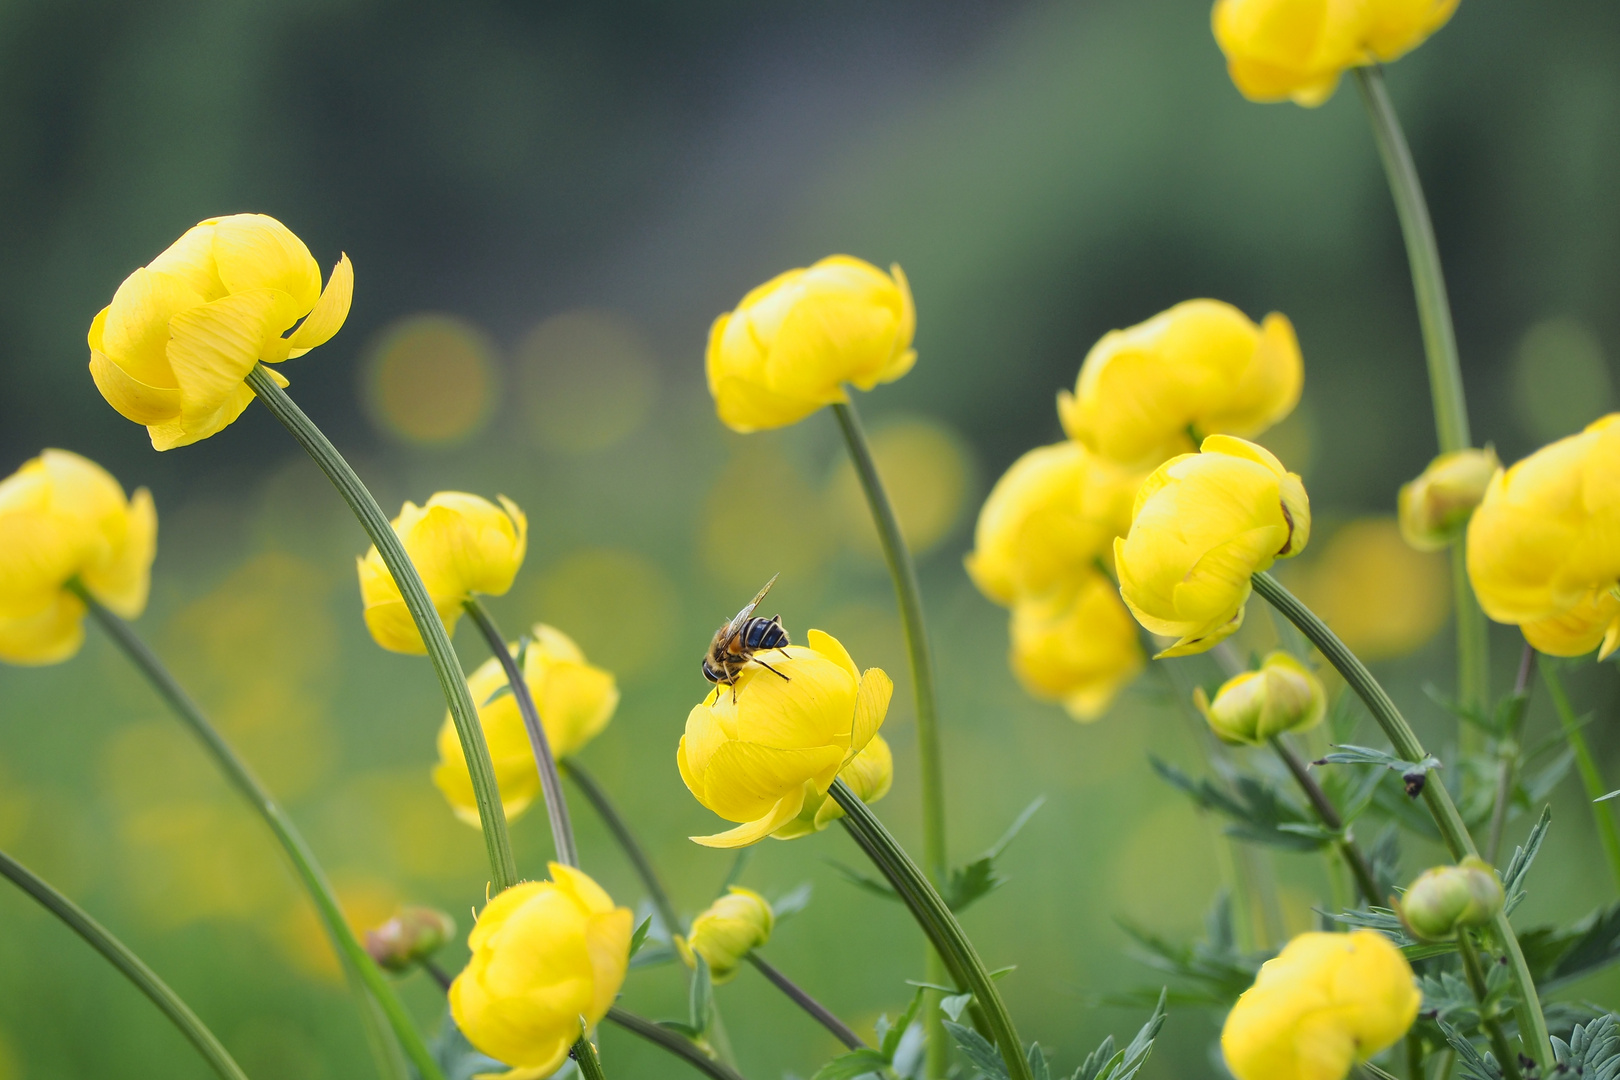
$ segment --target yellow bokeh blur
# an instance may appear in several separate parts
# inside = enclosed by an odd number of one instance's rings
[[[1450,581],[1445,555],[1415,551],[1404,542],[1395,517],[1369,517],[1348,522],[1312,548],[1314,553],[1287,578],[1292,588],[1339,636],[1347,646],[1364,659],[1383,659],[1408,654],[1425,644],[1445,623],[1449,614]]]
[[[1514,360],[1512,399],[1521,428],[1539,445],[1576,433],[1587,424],[1614,409],[1615,388],[1600,340],[1588,325],[1569,318],[1551,318],[1533,325],[1521,339]]]
[[[573,552],[547,568],[531,588],[529,613],[574,638],[586,655],[621,678],[652,669],[668,658],[682,620],[678,592],[666,573],[656,564],[630,549],[592,548]]]
[[[416,768],[364,773],[350,778],[323,808],[323,817],[353,841],[347,851],[356,859],[363,853],[371,869],[414,882],[461,882],[485,872],[484,850],[479,836],[446,812],[443,798],[429,781],[426,761]]]
[[[0,1080],[23,1080],[25,1075],[21,1061],[19,1057],[12,1047],[11,1042],[4,1032],[0,1032]]]
[[[340,981],[342,973],[340,963],[318,914],[307,897],[300,894],[275,924],[275,936],[288,960],[299,971],[330,982]],[[331,875],[334,890],[351,928],[363,939],[364,930],[380,925],[396,913],[402,901],[397,890],[386,881],[365,873],[339,871]]]
[[[872,453],[908,545],[916,555],[928,551],[945,539],[960,521],[975,478],[975,465],[971,449],[960,435],[944,423],[923,417],[889,421],[873,429],[870,438]],[[829,497],[841,532],[855,550],[876,559],[881,556],[877,532],[853,467],[846,457],[839,461],[829,485]]]
[[[516,351],[522,420],[538,445],[555,452],[577,454],[606,449],[623,441],[644,423],[657,397],[658,379],[651,343],[626,317],[605,310],[569,311],[546,319],[529,332]]]
[[[1110,876],[1110,893],[1113,910],[1129,913],[1131,922],[1159,930],[1188,930],[1198,926],[1209,903],[1209,897],[1220,880],[1220,869],[1210,831],[1220,826],[1199,817],[1194,809],[1184,803],[1169,803],[1152,810],[1129,827],[1129,834],[1116,850]]]
[[[384,431],[402,442],[424,445],[446,445],[463,441],[483,428],[499,395],[500,376],[494,345],[477,327],[455,316],[428,313],[407,316],[386,327],[370,346],[361,369],[361,396],[371,420]]]
[[[715,578],[739,594],[738,607],[774,573],[802,582],[821,570],[832,553],[835,533],[820,492],[813,488],[803,473],[770,442],[735,437],[727,440],[738,452],[717,474],[701,512],[698,546],[705,565]]]

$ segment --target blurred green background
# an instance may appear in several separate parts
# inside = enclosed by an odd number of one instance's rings
[[[1002,985],[1022,1029],[1070,1068],[1106,1031],[1134,1032],[1141,1013],[1094,1007],[1093,998],[1155,981],[1129,954],[1116,915],[1190,938],[1221,879],[1217,830],[1148,771],[1147,749],[1201,770],[1197,741],[1150,672],[1100,722],[1084,727],[1021,692],[1006,669],[1005,614],[975,593],[959,565],[987,485],[1023,450],[1061,438],[1052,403],[1098,335],[1202,294],[1293,318],[1307,358],[1305,401],[1266,441],[1308,479],[1319,526],[1291,580],[1369,653],[1427,737],[1442,746],[1454,729],[1421,687],[1452,685],[1444,566],[1390,542],[1394,490],[1434,453],[1426,380],[1401,240],[1359,102],[1348,86],[1321,110],[1247,104],[1228,83],[1201,1],[598,4],[6,1],[0,11],[0,472],[53,445],[85,453],[157,498],[161,536],[146,634],[293,810],[363,925],[412,900],[455,911],[465,930],[485,888],[482,846],[427,781],[442,707],[427,663],[379,651],[362,628],[352,562],[365,543],[343,504],[262,409],[207,442],[160,456],[90,385],[84,331],[122,278],[202,217],[252,209],[282,218],[328,268],[346,250],[357,268],[354,311],[338,339],[286,368],[294,394],[354,463],[388,510],[445,486],[514,497],[531,517],[530,557],[513,590],[491,605],[509,633],[544,618],[620,677],[623,705],[582,759],[613,791],[690,913],[707,903],[731,862],[684,839],[722,826],[685,792],[672,760],[711,629],[780,569],[771,605],[797,633],[818,625],[901,684],[887,726],[898,774],[880,813],[910,845],[919,839],[911,706],[893,600],[828,416],[743,439],[715,421],[700,369],[707,322],[767,276],[840,250],[907,269],[919,307],[917,369],[860,401],[917,547],[941,672],[954,858],[974,856],[1037,794],[1049,799],[1004,860],[1012,882],[965,917],[990,966],[1019,965]],[[81,656],[57,668],[0,670],[0,842],[102,918],[192,1002],[256,1079],[370,1076],[362,1030],[316,924],[277,851],[124,661],[93,631]],[[1451,25],[1389,73],[1430,196],[1451,287],[1476,434],[1511,460],[1614,407],[1620,332],[1620,6],[1601,0],[1542,5],[1466,0]],[[205,1067],[129,985],[13,889],[0,889],[0,1077],[203,1077]],[[743,881],[772,894],[813,881],[814,903],[782,927],[765,954],[860,1028],[904,1005],[923,944],[902,910],[854,890],[827,863],[860,857],[836,828],[808,840],[762,844]],[[836,1045],[747,971],[718,995],[746,1073],[807,1077]],[[1612,899],[1579,790],[1566,780],[1523,920],[1569,919]],[[1146,1077],[1207,1075],[1216,1016],[1176,1012]],[[1613,666],[1573,674],[1602,762],[1620,779]],[[585,864],[624,903],[641,896],[630,870],[577,796]],[[1326,901],[1318,859],[1274,857],[1293,929]],[[603,1057],[613,1077],[680,1075],[683,1068],[608,1028]],[[680,1015],[682,978],[670,968],[631,975],[626,1003],[650,1015]],[[523,871],[541,875],[550,837],[538,811],[513,827]],[[425,1024],[438,1022],[433,989],[417,974],[405,990]],[[1518,647],[1505,632],[1494,643],[1501,685]],[[1530,738],[1555,726],[1538,695]],[[463,629],[466,663],[486,654]],[[1434,853],[1408,849],[1409,873]]]

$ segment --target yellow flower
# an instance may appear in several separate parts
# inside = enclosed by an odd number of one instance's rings
[[[64,586],[75,576],[96,599],[121,616],[133,619],[145,609],[155,548],[156,516],[150,493],[142,487],[128,500],[118,482],[97,464],[69,451],[48,449],[0,482],[0,660],[15,664],[50,664],[73,656],[83,641],[84,603]]]
[[[1133,499],[1144,473],[1122,468],[1095,456],[1078,443],[1069,441],[1028,451],[996,482],[980,513],[975,533],[975,549],[965,560],[967,570],[983,594],[998,603],[1011,607],[1020,597],[1036,595],[1094,573],[1098,559],[1111,557],[1111,540],[1128,530]]]
[[[758,892],[732,885],[727,894],[717,900],[693,920],[689,938],[676,937],[675,941],[688,966],[695,967],[694,953],[703,957],[709,968],[714,983],[721,984],[733,978],[741,964],[754,949],[764,946],[769,940],[774,924],[774,914],[769,903]]]
[[[881,735],[874,734],[865,747],[838,773],[838,777],[864,802],[870,804],[883,798],[891,788],[893,776],[893,760],[891,748]],[[843,808],[827,794],[811,790],[806,792],[804,803],[798,815],[771,834],[772,838],[783,840],[793,839],[820,831],[844,816]]]
[[[478,1050],[514,1068],[513,1080],[547,1077],[566,1060],[570,1048],[585,1028],[594,1027],[608,1011],[622,985],[628,965],[633,916],[627,908],[615,907],[607,893],[584,872],[551,862],[551,881],[523,882],[500,893],[485,907],[467,941],[473,955],[449,988],[449,1002],[455,1024]]]
[[[1036,697],[1061,702],[1075,720],[1088,721],[1101,717],[1120,690],[1140,671],[1144,661],[1138,633],[1114,586],[1100,572],[1094,571],[1042,596],[1021,600],[1014,606],[1010,621],[1010,665],[1024,687]]]
[[[545,624],[535,624],[522,662],[524,675],[533,697],[555,759],[571,757],[608,724],[620,700],[613,674],[588,663],[576,643],[563,632]],[[527,730],[498,658],[490,657],[467,680],[478,711],[507,818],[516,819],[541,793],[540,780]],[[476,827],[480,821],[469,773],[455,726],[447,713],[437,739],[440,762],[434,769],[433,778],[459,818]],[[508,650],[517,656],[515,643]]]
[[[846,381],[863,390],[901,378],[914,364],[915,313],[909,286],[897,264],[888,276],[868,262],[835,254],[806,269],[789,270],[748,293],[735,311],[719,316],[711,328],[706,359],[707,380],[721,420],[735,431],[748,432],[793,424],[826,405],[847,401]]]
[[[1556,655],[1580,655],[1601,643],[1604,658],[1620,643],[1615,597],[1620,579],[1620,412],[1595,421],[1581,433],[1550,444],[1495,476],[1467,530],[1467,563],[1471,582],[1486,613],[1499,622],[1520,624],[1537,648]]]
[[[449,491],[433,494],[422,507],[407,501],[392,523],[449,633],[453,631],[464,601],[474,594],[503,595],[509,588],[526,555],[527,517],[510,499],[500,495],[500,508],[476,495]],[[394,580],[374,544],[357,565],[366,625],[379,645],[394,652],[425,654],[426,648]]]
[[[1359,929],[1346,934],[1314,932],[1297,935],[1278,956],[1264,964],[1253,986],[1242,995],[1227,1017],[1221,1038],[1225,1062],[1237,1080],[1344,1080],[1354,1063],[1365,1061],[1400,1039],[1415,1020],[1421,999],[1412,970],[1399,949],[1377,931]]]
[[[346,255],[341,256],[323,292],[319,268],[302,241],[277,220],[264,215],[242,214],[204,220],[153,260],[124,279],[110,304],[95,317],[88,333],[91,375],[104,398],[124,417],[148,427],[153,447],[164,450],[206,439],[233,422],[255,396],[244,380],[258,362],[275,363],[302,354],[332,338],[346,320],[352,296],[353,272]],[[289,336],[281,336],[302,318],[304,322]]]
[[[870,743],[882,722],[892,693],[892,680],[879,668],[860,672],[839,641],[818,630],[810,630],[806,644],[759,654],[786,679],[754,664],[743,671],[735,687],[719,686],[690,711],[676,758],[683,781],[699,802],[725,819],[743,824],[724,833],[691,839],[706,846],[728,848],[752,845],[798,817],[808,799],[825,793],[842,770]]]
[[[1482,450],[1472,448],[1439,455],[1419,476],[1402,487],[1397,498],[1401,534],[1408,544],[1420,551],[1439,551],[1462,535],[1474,509],[1482,499],[1493,475],[1500,469],[1500,463],[1493,449],[1488,447]]]
[[[1134,327],[1108,332],[1094,345],[1083,361],[1074,393],[1059,392],[1058,412],[1066,433],[1103,457],[1128,466],[1150,469],[1172,455],[1192,449],[1194,440],[1213,433],[1253,437],[1288,415],[1298,402],[1303,382],[1303,362],[1292,325],[1285,316],[1272,312],[1258,326],[1233,306],[1213,299],[1185,301]]]
[[[1195,690],[1194,701],[1216,734],[1226,742],[1260,744],[1289,730],[1303,730],[1318,724],[1325,715],[1327,702],[1325,689],[1319,679],[1293,656],[1279,650],[1266,657],[1259,670],[1240,673],[1220,686],[1212,703],[1201,686]]]
[[[1396,908],[1405,926],[1420,940],[1433,941],[1449,939],[1462,927],[1480,926],[1490,922],[1505,903],[1503,887],[1493,868],[1477,856],[1467,856],[1457,865],[1431,868],[1419,876],[1407,889]]]
[[[1345,69],[1378,61],[1393,61],[1419,45],[1451,17],[1459,0],[1217,0],[1211,13],[1214,35],[1227,60],[1230,77],[1246,98],[1264,103],[1289,99],[1308,108],[1319,105],[1331,97]]]
[[[1114,542],[1122,597],[1138,620],[1151,633],[1178,639],[1158,656],[1186,655],[1206,650],[1239,628],[1254,574],[1268,569],[1276,559],[1295,556],[1308,542],[1311,518],[1308,499],[1302,482],[1265,449],[1241,439],[1218,435],[1204,439],[1201,453],[1181,455],[1164,463],[1144,482],[1137,495],[1129,535]]]

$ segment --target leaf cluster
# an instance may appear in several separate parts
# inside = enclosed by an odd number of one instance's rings
[[[1133,1080],[1151,1055],[1154,1042],[1165,1020],[1167,992],[1161,990],[1157,1005],[1148,1020],[1125,1048],[1116,1050],[1113,1036],[1107,1036],[1103,1041],[1066,1080]],[[973,1070],[970,1075],[981,1080],[1010,1080],[1007,1068],[995,1046],[972,1028],[947,1021],[945,1025]],[[1035,1080],[1054,1080],[1053,1072],[1039,1043],[1032,1043],[1025,1056]]]
[[[1217,813],[1229,819],[1226,834],[1248,842],[1269,845],[1293,851],[1311,852],[1320,849],[1337,837],[1322,828],[1313,814],[1275,786],[1260,779],[1234,770],[1228,770],[1224,786],[1208,778],[1195,779],[1178,768],[1150,754],[1149,764],[1160,777],[1189,796],[1200,808]]]
[[[813,1075],[812,1080],[853,1080],[865,1076],[906,1076],[910,1074],[914,1063],[900,1060],[906,1033],[913,1028],[925,994],[924,988],[919,987],[905,1010],[892,1023],[886,1015],[880,1015],[875,1026],[878,1048],[862,1047],[836,1057],[823,1066]]]
[[[1269,955],[1244,954],[1236,948],[1229,895],[1221,891],[1206,918],[1206,939],[1184,946],[1120,919],[1119,924],[1138,947],[1137,959],[1156,970],[1172,975],[1192,986],[1169,992],[1169,999],[1177,1004],[1223,1010],[1229,1008],[1253,982],[1261,965]],[[1154,991],[1145,990],[1134,993],[1106,997],[1102,1003],[1131,1006],[1153,1000]]]

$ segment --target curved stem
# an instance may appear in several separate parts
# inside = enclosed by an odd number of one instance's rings
[[[405,1008],[387,979],[356,937],[314,853],[285,810],[218,731],[162,662],[122,619],[104,607],[76,579],[67,586],[84,602],[90,614],[209,753],[225,776],[265,822],[288,857],[347,970],[372,994],[409,1059],[424,1076],[432,1080],[443,1077]]]
[[[1498,772],[1497,784],[1487,836],[1485,860],[1494,864],[1499,854],[1514,786],[1520,751],[1519,739],[1528,702],[1528,680],[1535,661],[1535,650],[1527,641],[1524,646],[1513,692],[1508,699],[1508,710],[1502,731],[1497,740]]]
[[[1488,1006],[1488,991],[1486,975],[1476,949],[1466,929],[1461,929],[1455,936],[1465,975],[1479,1007],[1480,1021],[1504,1074],[1505,1080],[1521,1080],[1518,1063],[1495,1011]]]
[[[836,779],[828,792],[845,812],[843,823],[907,905],[960,987],[972,992],[976,1020],[986,1028],[988,1037],[994,1042],[1012,1080],[1033,1080],[1013,1022],[984,964],[956,918],[937,890],[863,801],[842,781]]]
[[[851,1050],[862,1048],[867,1044],[834,1014],[791,980],[782,972],[751,950],[747,958],[762,975],[802,1009],[821,1024]]]
[[[1596,801],[1605,794],[1606,786],[1582,731],[1580,721],[1575,715],[1553,662],[1543,659],[1539,665],[1540,673],[1547,686],[1560,720],[1566,740],[1572,751],[1590,804],[1595,824],[1614,878],[1620,885],[1620,837],[1608,803]]]
[[[606,1076],[594,1047],[588,1037],[582,1035],[573,1048],[571,1055],[574,1059],[583,1080],[606,1080]]]
[[[159,1008],[191,1043],[223,1080],[247,1080],[246,1075],[219,1041],[187,1005],[138,957],[83,910],[17,861],[0,850],[0,874],[7,878],[62,921],[120,971]]]
[[[450,712],[468,765],[495,892],[500,892],[517,882],[518,874],[488,749],[461,665],[442,622],[420,576],[389,521],[352,468],[309,417],[275,384],[262,364],[249,373],[246,382],[276,419],[280,421],[314,460],[348,504],[387,566],[421,635]]]
[[[714,1080],[746,1080],[738,1071],[706,1054],[701,1047],[677,1033],[618,1007],[612,1007],[607,1014],[608,1020],[682,1059]]]
[[[1328,829],[1340,833],[1341,837],[1335,844],[1357,883],[1358,888],[1368,906],[1376,906],[1384,902],[1371,867],[1356,843],[1345,830],[1343,819],[1306,765],[1282,737],[1278,736],[1270,740],[1273,748],[1300,786],[1324,826]]]
[[[672,902],[648,856],[604,790],[576,760],[568,759],[559,763],[559,769],[572,779],[607,826],[646,888],[653,905],[669,934],[680,933],[682,928]]]
[[[1400,757],[1412,761],[1423,761],[1428,755],[1395,704],[1366,667],[1320,619],[1267,572],[1253,575],[1253,589],[1289,619],[1339,672],[1367,706]],[[1521,1038],[1531,1056],[1548,1075],[1555,1065],[1548,1030],[1532,975],[1507,916],[1499,911],[1491,924],[1503,947],[1517,991]],[[1432,780],[1424,785],[1423,796],[1448,850],[1455,860],[1479,853],[1443,781]]]
[[[503,669],[510,689],[522,717],[539,773],[544,800],[547,808],[557,861],[572,868],[579,865],[577,848],[556,762],[529,686],[497,625],[479,600],[470,596],[463,604]]]

